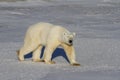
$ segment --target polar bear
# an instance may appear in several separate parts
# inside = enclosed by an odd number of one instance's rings
[[[53,64],[56,62],[51,61],[52,54],[57,47],[62,46],[65,51],[69,61],[71,65],[75,66],[79,66],[80,64],[76,62],[75,57],[75,51],[73,45],[73,39],[75,35],[75,33],[72,33],[70,32],[66,29],[61,26],[52,24],[50,23],[41,22],[36,24],[35,24],[28,28],[27,32],[26,33],[24,41],[24,45],[22,46],[20,50],[17,51],[18,55],[18,59],[21,61],[25,60],[24,59],[24,55],[29,54],[27,53],[33,52],[33,58],[32,56],[33,61],[38,62],[44,61],[45,63],[49,64]],[[45,46],[45,50],[43,55],[43,59],[40,59],[41,51],[41,50],[43,46]]]

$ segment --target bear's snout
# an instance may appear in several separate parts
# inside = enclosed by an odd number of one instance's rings
[[[73,42],[73,40],[69,40],[69,43],[72,44]]]

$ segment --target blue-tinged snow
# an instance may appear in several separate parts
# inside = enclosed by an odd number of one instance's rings
[[[19,1],[15,2],[0,2],[0,80],[56,80],[74,80],[72,79],[81,80],[119,80],[120,78],[120,23],[120,1],[118,0],[33,0]],[[77,61],[82,65],[79,67],[74,67],[69,65],[69,64],[64,57],[60,56],[56,57],[53,60],[57,63],[53,65],[48,65],[40,62],[36,63],[31,61],[31,58],[27,58],[26,61],[20,62],[19,62],[17,58],[16,51],[17,50],[22,46],[25,33],[28,27],[33,24],[37,23],[38,22],[48,22],[59,25],[63,26],[72,32],[76,32],[76,36],[74,41],[74,45],[76,53],[76,55]]]

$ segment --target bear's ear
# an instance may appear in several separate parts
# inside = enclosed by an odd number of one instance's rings
[[[76,36],[76,33],[74,32],[71,34],[74,36]]]

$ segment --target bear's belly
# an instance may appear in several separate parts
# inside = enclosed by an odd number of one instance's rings
[[[41,39],[40,41],[40,45],[45,46],[46,46],[47,42],[47,40],[45,39]]]
[[[49,33],[43,33],[40,37],[40,44],[44,46],[47,44]]]

